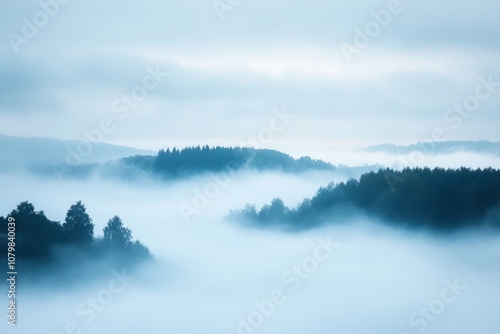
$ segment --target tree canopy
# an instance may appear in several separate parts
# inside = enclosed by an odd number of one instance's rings
[[[276,199],[259,210],[253,205],[247,205],[244,209],[230,212],[230,218],[242,220],[262,226],[282,225],[293,228],[309,228],[347,214],[358,213],[366,214],[398,226],[422,227],[446,231],[455,230],[466,227],[476,227],[486,224],[500,229],[500,171],[490,168],[473,170],[468,168],[452,169],[407,168],[401,171],[396,171],[389,169],[363,174],[358,181],[353,179],[348,181],[330,185],[319,189],[314,197],[305,200],[295,208],[287,208],[281,199]]]
[[[124,227],[122,221],[118,216],[114,216],[113,218],[109,220],[106,226],[103,231],[104,233],[103,241],[110,245],[121,247],[126,247],[132,245],[132,231],[128,228]]]
[[[314,160],[308,157],[304,157],[296,159],[288,155],[274,150],[233,147],[210,147],[207,145],[178,149],[176,148],[159,151],[156,157],[144,156],[138,156],[126,158],[122,160],[127,165],[134,166],[146,171],[168,178],[172,177],[187,176],[198,173],[211,172],[235,171],[241,169],[253,169],[261,171],[272,170],[277,170],[285,172],[302,172],[310,170],[335,170],[335,166],[320,160]]]
[[[152,258],[148,248],[138,241],[132,239],[132,231],[124,226],[122,221],[117,215],[110,219],[103,230],[104,238],[94,238],[94,225],[83,203],[79,201],[71,206],[67,212],[64,223],[50,220],[46,217],[43,211],[36,211],[33,204],[26,201],[21,203],[6,217],[0,217],[0,258],[6,257],[7,253],[6,245],[7,235],[8,217],[14,218],[16,225],[16,256],[21,264],[31,263],[35,265],[44,265],[65,257],[65,249],[71,248],[73,256],[77,253],[85,256],[81,257],[98,259],[108,255],[123,264],[130,264],[134,261],[141,261]]]
[[[80,200],[77,203],[71,206],[66,215],[65,222],[62,226],[63,232],[69,242],[76,243],[89,243],[93,241],[94,233],[94,225],[89,215],[87,213],[85,207]]]

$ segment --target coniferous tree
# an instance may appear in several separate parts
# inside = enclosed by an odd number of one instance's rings
[[[130,229],[125,227],[124,226],[121,220],[118,216],[114,216],[113,218],[108,221],[107,226],[103,229],[104,237],[104,242],[109,245],[113,246],[124,247],[130,246],[132,243],[132,233]]]
[[[87,213],[84,205],[80,200],[76,204],[72,205],[68,211],[66,216],[65,221],[62,226],[66,238],[69,242],[77,244],[84,244],[89,243],[93,241],[94,231],[94,225],[90,217]]]

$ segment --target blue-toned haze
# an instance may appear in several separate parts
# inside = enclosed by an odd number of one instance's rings
[[[237,145],[269,123],[273,108],[285,108],[298,119],[266,146],[297,155],[303,154],[328,158],[324,152],[333,148],[372,145],[387,142],[406,144],[431,138],[434,128],[442,128],[448,140],[498,140],[500,94],[498,84],[489,95],[485,87],[480,91],[485,97],[472,112],[446,111],[475,93],[481,77],[500,83],[499,4],[490,0],[436,1],[233,1],[234,7],[223,1],[200,0],[180,1],[60,1],[58,7],[49,6],[44,10],[38,1],[3,1],[0,13],[0,133],[8,135],[37,136],[64,139],[84,139],[83,131],[96,128],[104,117],[113,120],[115,127],[102,138],[106,142],[156,150],[161,147],[206,144]],[[158,82],[139,103],[129,102],[127,118],[118,110],[124,107],[123,94],[129,94],[152,71],[159,73]],[[358,29],[369,31],[368,41],[358,34]],[[40,11],[52,12],[46,21]]]

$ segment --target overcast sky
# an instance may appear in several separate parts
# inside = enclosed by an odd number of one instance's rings
[[[67,139],[85,139],[84,130],[96,129],[103,120],[109,119],[103,141],[151,149],[198,144],[236,145],[269,127],[276,109],[294,114],[295,118],[262,145],[292,153],[342,147],[369,145],[384,142],[408,143],[432,138],[433,129],[442,128],[449,140],[498,140],[500,87],[480,87],[481,99],[473,100],[482,78],[500,82],[500,19],[500,3],[490,0],[441,1],[421,0],[382,1],[284,0],[182,0],[118,1],[74,0],[45,6],[36,1],[0,0],[0,133],[9,135],[40,136]],[[144,98],[124,108],[121,95],[140,91],[145,79],[149,87]],[[464,116],[446,111],[465,100],[471,103],[473,111]],[[160,71],[158,86],[148,77],[150,71]],[[357,37],[358,28],[369,32],[372,37]],[[376,23],[373,10],[378,14],[380,23]],[[43,14],[43,7],[53,15]]]

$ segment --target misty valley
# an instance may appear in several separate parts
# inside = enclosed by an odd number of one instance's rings
[[[500,282],[500,42],[500,2],[491,0],[433,1],[389,0],[328,1],[324,0],[145,0],[13,0],[0,2],[0,170],[0,334],[335,334],[500,334]]]
[[[163,332],[194,333],[207,332],[226,333],[327,332],[380,332],[401,333],[440,332],[442,327],[460,334],[493,326],[487,320],[471,325],[470,319],[493,319],[498,306],[500,269],[497,258],[500,254],[500,171],[494,168],[496,156],[484,153],[491,163],[483,168],[441,168],[422,166],[393,169],[376,164],[352,167],[334,164],[308,157],[294,158],[278,151],[241,148],[199,146],[189,148],[160,150],[158,154],[128,156],[128,151],[116,152],[118,160],[95,162],[82,173],[73,173],[60,178],[52,169],[54,160],[32,155],[29,164],[18,160],[14,168],[5,168],[0,175],[4,190],[0,223],[0,262],[9,263],[10,250],[15,252],[15,310],[19,319],[16,325],[24,333],[109,333]],[[15,222],[15,243],[9,234],[9,222]],[[73,171],[84,166],[66,166]]]

